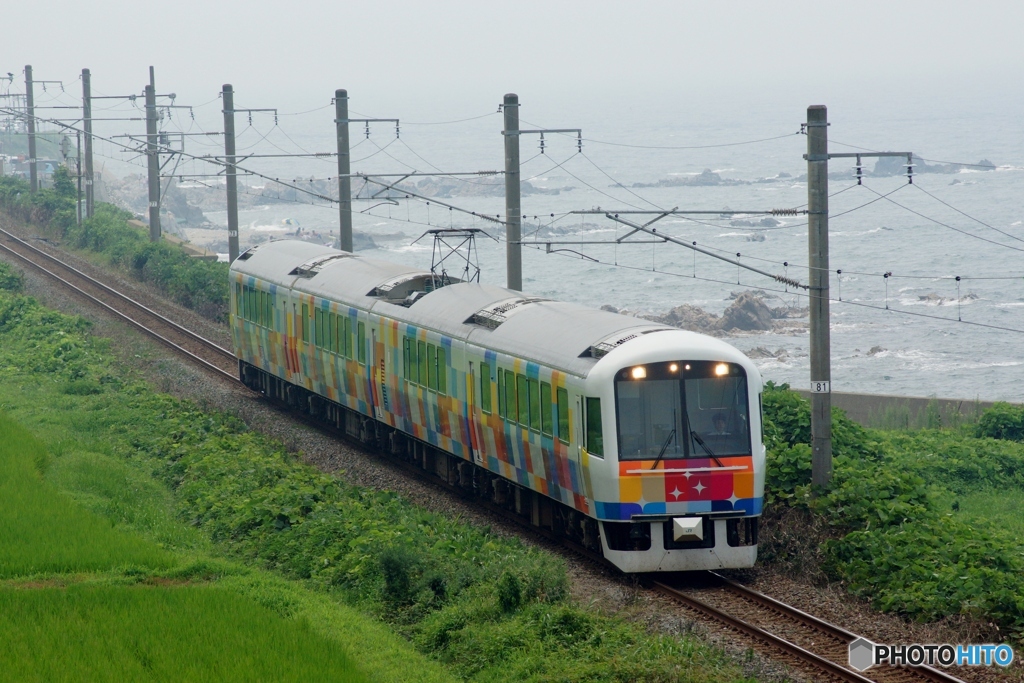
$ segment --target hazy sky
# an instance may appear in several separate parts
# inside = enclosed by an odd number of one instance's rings
[[[513,91],[534,102],[583,98],[597,107],[608,95],[676,101],[719,94],[740,98],[775,92],[807,104],[836,94],[878,89],[941,92],[966,87],[1020,91],[1024,66],[1024,3],[874,0],[755,2],[612,1],[566,2],[397,1],[391,2],[183,0],[165,2],[55,0],[4,4],[0,73],[13,72],[19,82],[24,64],[32,64],[38,79],[64,79],[70,90],[81,91],[76,78],[84,66],[92,70],[95,91],[113,94],[142,91],[151,64],[156,67],[158,92],[178,92],[180,103],[198,104],[215,97],[222,83],[232,82],[242,106],[276,106],[285,111],[327,103],[335,88],[346,87],[355,103],[379,116],[401,105],[403,115],[457,112],[496,104],[504,92]]]

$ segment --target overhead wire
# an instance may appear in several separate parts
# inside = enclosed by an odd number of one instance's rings
[[[897,206],[924,219],[970,237],[998,246],[1016,251],[1024,252],[1024,248],[1015,247],[998,242],[950,225],[926,215],[899,203],[893,200],[886,195],[882,195],[868,186],[863,186],[875,194],[879,194],[880,199],[884,199]]]

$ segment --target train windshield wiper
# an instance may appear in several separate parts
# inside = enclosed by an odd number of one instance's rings
[[[669,446],[676,433],[676,429],[674,427],[669,434],[658,455],[654,463],[651,468],[651,471],[655,469],[661,461]]]
[[[720,468],[723,466],[721,462],[718,458],[713,452],[706,444],[697,432],[691,429],[691,435],[692,439],[696,441],[707,453],[717,464]]]

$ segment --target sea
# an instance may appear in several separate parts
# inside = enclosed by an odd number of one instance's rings
[[[533,97],[520,92],[521,129],[581,129],[576,133],[521,134],[522,179],[544,193],[523,194],[523,290],[531,295],[659,315],[686,303],[720,315],[740,291],[762,290],[770,307],[807,307],[806,291],[680,246],[636,234],[619,242],[631,229],[605,217],[603,212],[685,210],[712,213],[664,217],[651,225],[660,232],[754,268],[808,283],[808,240],[806,215],[777,216],[763,224],[761,211],[807,208],[807,137],[800,132],[808,104],[828,105],[830,152],[911,151],[929,165],[991,161],[994,171],[966,165],[952,173],[917,172],[912,176],[871,177],[875,159],[863,158],[864,178],[857,182],[853,158],[834,158],[829,163],[829,221],[832,391],[1024,402],[1024,95],[983,88],[955,93],[910,87],[873,90],[868,83],[852,92],[826,88],[827,102],[800,91],[681,94],[620,97],[611,92]],[[462,97],[460,104],[395,99],[383,104],[350,99],[351,118],[399,118],[398,126],[388,121],[351,124],[352,171],[377,174],[497,171],[504,165],[501,94]],[[503,196],[479,196],[477,183],[500,181],[500,176],[446,176],[455,187],[447,197],[425,200],[370,198],[362,180],[353,179],[355,230],[375,239],[372,256],[430,269],[435,245],[429,229],[479,228],[474,251],[482,282],[505,285],[506,244],[502,225],[473,215],[503,216]],[[280,109],[276,125],[265,113],[237,123],[239,152],[258,154],[335,152],[334,108],[325,102],[307,112]],[[297,230],[329,240],[339,221],[337,207],[310,195],[296,202],[256,202],[239,213],[245,244],[286,237]],[[796,326],[784,331],[735,335],[726,340],[754,357],[764,378],[806,389],[811,382],[806,327]],[[252,157],[241,165],[301,187],[338,173],[334,157]],[[259,196],[270,181],[252,175],[239,180],[244,192]],[[707,170],[724,182],[716,185],[686,184]],[[621,214],[622,218],[644,224],[658,214]],[[213,224],[227,226],[224,211],[206,212]],[[449,259],[448,273],[461,278],[461,266]],[[195,132],[194,121],[167,122]]]

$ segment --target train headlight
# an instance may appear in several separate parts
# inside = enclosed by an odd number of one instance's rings
[[[674,373],[678,371],[678,366],[676,363],[672,363],[669,367],[670,372]]]
[[[715,366],[715,374],[718,376],[723,376],[729,374],[729,368],[727,364],[723,363],[720,363]]]
[[[631,369],[631,375],[633,379],[642,379],[646,378],[647,373],[645,367],[641,366],[637,366]]]

